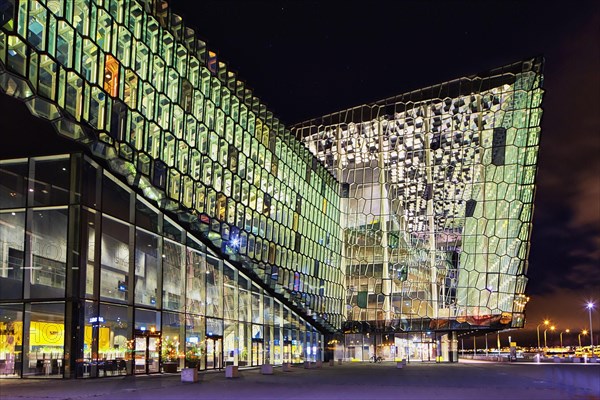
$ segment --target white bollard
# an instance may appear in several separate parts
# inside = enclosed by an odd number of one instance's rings
[[[227,367],[226,365],[225,374],[226,378],[237,378],[239,377],[239,373],[238,366],[232,365],[228,365]]]
[[[186,382],[195,383],[199,381],[198,370],[195,368],[185,368],[181,370],[181,382]]]
[[[270,364],[265,364],[261,365],[261,374],[266,375],[272,375],[273,373],[273,366]]]

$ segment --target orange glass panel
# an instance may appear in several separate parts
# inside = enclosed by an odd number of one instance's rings
[[[104,90],[112,97],[118,97],[119,73],[119,63],[112,55],[108,54],[106,56],[104,78]]]

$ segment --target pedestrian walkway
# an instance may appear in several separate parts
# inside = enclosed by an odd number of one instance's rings
[[[179,374],[76,380],[0,380],[0,396],[3,400],[21,399],[108,399],[112,400],[127,399],[200,399],[221,400],[234,399],[263,400],[276,399],[293,400],[297,399],[326,400],[344,399],[349,400],[424,399],[501,400],[600,399],[600,366],[588,365],[561,365],[553,366],[480,363],[436,364],[411,363],[403,369],[396,368],[396,364],[383,362],[378,364],[358,363],[330,366],[326,364],[321,369],[306,369],[295,366],[290,373],[276,367],[274,375],[262,375],[258,369],[240,371],[240,378],[226,380],[224,372],[212,373],[203,373],[200,383],[181,383]],[[595,389],[583,389],[557,381],[549,367],[570,368],[569,373],[598,376]]]

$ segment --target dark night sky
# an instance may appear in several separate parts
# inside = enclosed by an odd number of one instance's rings
[[[546,57],[544,111],[536,203],[529,273],[528,329],[534,329],[542,318],[549,317],[561,328],[580,329],[588,325],[584,302],[592,297],[600,304],[600,2],[439,1],[358,2],[273,1],[171,0],[170,4],[225,63],[241,77],[283,122],[289,124],[503,65],[541,54]],[[0,98],[0,133],[4,138],[8,131],[23,132],[21,122],[27,113],[24,107]],[[595,313],[594,324],[600,333],[600,312]]]

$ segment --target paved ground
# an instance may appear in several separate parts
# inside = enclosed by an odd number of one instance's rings
[[[181,383],[178,375],[164,375],[78,380],[52,380],[42,379],[0,380],[0,399],[92,399],[97,398],[114,400],[125,399],[213,399],[217,400],[236,399],[287,399],[328,399],[362,400],[409,399],[513,400],[560,399],[600,399],[600,365],[550,365],[462,362],[458,364],[424,364],[412,363],[402,369],[396,369],[393,363],[372,364],[356,363],[332,367],[325,365],[320,369],[307,370],[295,367],[292,372],[284,372],[277,368],[274,375],[261,375],[258,370],[242,370],[238,379],[226,379],[223,373],[203,373],[200,384]],[[583,384],[571,376],[583,376],[587,381]],[[591,382],[592,388],[581,389]]]

